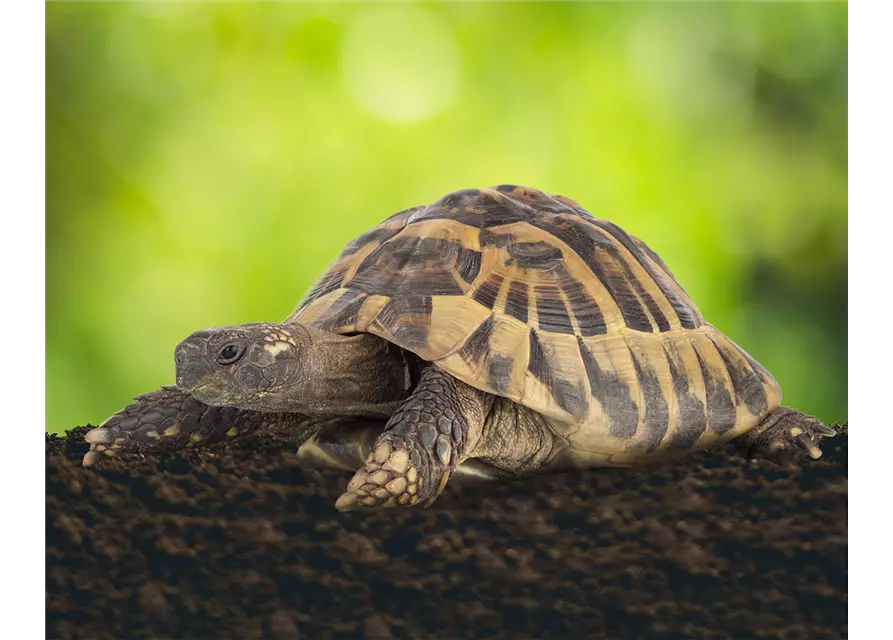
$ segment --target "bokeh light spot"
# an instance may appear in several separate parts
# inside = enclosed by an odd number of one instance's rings
[[[383,119],[396,122],[412,122],[427,119],[450,105],[456,97],[460,74],[459,51],[454,36],[440,18],[429,10],[410,5],[386,5],[365,13],[351,26],[345,41],[342,60],[344,79],[352,96],[369,111]]]

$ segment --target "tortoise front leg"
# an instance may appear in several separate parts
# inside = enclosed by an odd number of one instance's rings
[[[126,453],[150,454],[181,449],[189,446],[202,445],[249,435],[263,429],[289,428],[303,430],[306,437],[312,436],[318,423],[303,415],[290,413],[265,413],[229,407],[211,407],[175,387],[167,386],[160,389],[137,397],[134,402],[110,417],[98,427],[88,432],[84,438],[91,446],[83,460],[83,466],[92,466],[103,456],[113,456]]]
[[[832,437],[837,434],[834,430],[822,424],[817,418],[787,407],[780,407],[771,413],[755,428],[731,441],[743,453],[749,457],[769,457],[784,462],[793,462],[806,455],[817,460],[822,454],[819,444],[823,437]]]
[[[458,380],[431,364],[425,369],[415,390],[388,422],[367,458],[364,467],[356,473],[335,505],[340,511],[367,507],[407,505],[430,506],[441,492],[457,467],[465,460],[479,438],[494,397]]]

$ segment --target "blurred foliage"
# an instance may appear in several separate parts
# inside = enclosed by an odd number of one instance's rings
[[[596,216],[614,221],[658,250],[709,319],[772,371],[785,390],[785,403],[832,421],[846,418],[846,241],[847,235],[846,5],[842,3],[68,3],[47,3],[47,430],[54,432],[103,419],[138,394],[173,381],[172,347],[194,329],[285,317],[343,243],[400,209],[432,202],[453,189],[520,183],[574,198]]]

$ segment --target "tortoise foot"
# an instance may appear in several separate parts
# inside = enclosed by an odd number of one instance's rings
[[[83,459],[83,466],[92,466],[105,457],[113,457],[119,454],[154,454],[207,444],[248,435],[262,428],[298,424],[302,418],[296,414],[280,414],[253,412],[232,407],[212,407],[174,387],[165,387],[137,397],[134,402],[117,412],[96,428],[84,435],[91,448]]]
[[[134,402],[111,416],[100,425],[85,434],[85,441],[90,444],[90,450],[85,454],[82,464],[86,467],[92,466],[105,457],[134,453],[140,454],[161,452],[185,446],[193,433],[200,429],[199,420],[206,406],[170,386],[136,397]]]
[[[344,511],[364,508],[427,505],[439,494],[451,474],[447,469],[432,469],[432,463],[414,443],[407,439],[385,434],[367,459],[364,468],[358,471],[347,486],[347,491],[334,503],[337,510]],[[429,473],[439,474],[440,487],[432,486]]]
[[[794,463],[806,456],[815,459],[821,458],[822,453],[819,444],[822,438],[837,435],[834,430],[824,425],[816,418],[787,407],[780,407],[766,417],[758,427],[738,438],[736,442],[750,458],[767,457],[783,463]]]
[[[84,437],[87,443],[90,444],[90,449],[84,456],[82,463],[83,467],[89,467],[94,465],[105,456],[116,456],[124,440],[123,436],[116,433],[114,429],[100,426],[86,433]]]
[[[430,364],[424,371],[414,392],[391,418],[366,459],[364,468],[357,472],[335,506],[339,511],[367,507],[417,506],[429,507],[443,490],[455,469],[462,463],[470,428],[479,432],[492,402],[492,397],[453,378],[436,366]]]

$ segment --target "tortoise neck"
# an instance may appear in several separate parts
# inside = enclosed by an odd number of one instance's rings
[[[369,334],[340,335],[306,326],[310,339],[306,351],[308,370],[305,384],[294,390],[296,404],[302,406],[302,410],[314,415],[343,415],[377,417],[389,417],[408,395],[412,382],[411,364],[401,348],[379,337]]]

